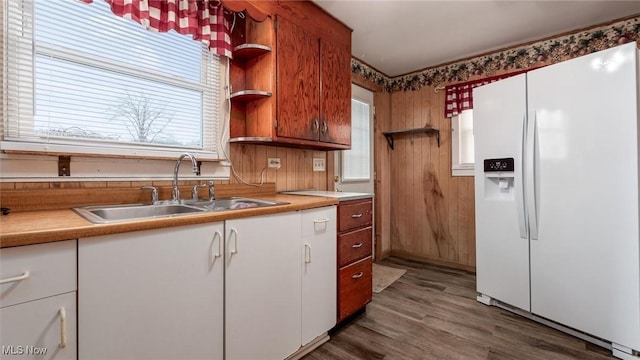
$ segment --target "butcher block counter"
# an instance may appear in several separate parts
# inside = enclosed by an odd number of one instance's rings
[[[289,203],[283,205],[233,210],[197,213],[173,217],[138,220],[106,224],[95,224],[88,221],[70,209],[32,211],[11,213],[0,217],[0,248],[42,243],[93,236],[172,227],[219,221],[308,209],[338,204],[338,199],[329,197],[301,196],[275,194],[259,196],[259,199]]]

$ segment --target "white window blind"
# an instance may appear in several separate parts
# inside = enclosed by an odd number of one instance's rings
[[[218,159],[220,96],[220,59],[209,52],[206,46],[190,37],[173,32],[159,33],[146,30],[140,24],[114,15],[104,0],[87,4],[74,0],[23,0],[7,2],[7,26],[6,61],[7,89],[2,149],[45,152],[153,157],[172,157],[186,150],[193,152],[201,159]]]
[[[452,172],[454,176],[473,176],[474,162],[474,148],[473,125],[473,110],[465,110],[452,118],[452,128],[453,132],[452,137]]]
[[[342,152],[342,182],[355,181],[366,181],[370,179],[370,159],[371,154],[370,143],[370,119],[371,105],[353,98],[351,103],[352,115],[352,126],[351,149]]]

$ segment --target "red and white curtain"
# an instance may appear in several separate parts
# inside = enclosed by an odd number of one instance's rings
[[[450,118],[460,113],[465,110],[473,109],[473,88],[491,83],[513,76],[532,70],[531,69],[519,71],[510,73],[457,84],[446,86],[445,91],[446,96],[445,101],[445,117]]]
[[[166,32],[173,30],[181,34],[190,35],[195,39],[208,45],[210,51],[222,56],[231,57],[231,43],[229,22],[225,20],[222,2],[217,0],[105,0],[110,6],[113,13],[118,16],[134,20],[149,30],[160,32]],[[78,0],[90,4],[94,0]]]

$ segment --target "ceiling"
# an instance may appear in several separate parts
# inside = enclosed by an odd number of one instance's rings
[[[353,29],[352,40],[352,55],[391,77],[515,45],[622,18],[640,13],[640,0],[630,1],[526,1],[522,0],[500,1],[475,0],[471,1],[395,0],[314,0],[318,5]]]

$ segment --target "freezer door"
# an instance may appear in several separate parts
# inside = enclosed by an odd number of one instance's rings
[[[523,138],[526,127],[526,88],[525,75],[520,75],[474,89],[474,108],[473,112],[475,153],[476,253],[477,288],[478,292],[527,311],[530,311],[529,284],[529,250],[527,225],[524,210],[522,175],[523,168],[522,160]],[[514,171],[496,172],[484,172],[484,159],[514,158]]]
[[[529,121],[535,117],[535,169],[538,222],[538,240],[531,240],[531,304],[533,313],[630,348],[640,349],[640,302],[638,208],[638,109],[636,44],[632,43],[536,70],[528,73]]]

